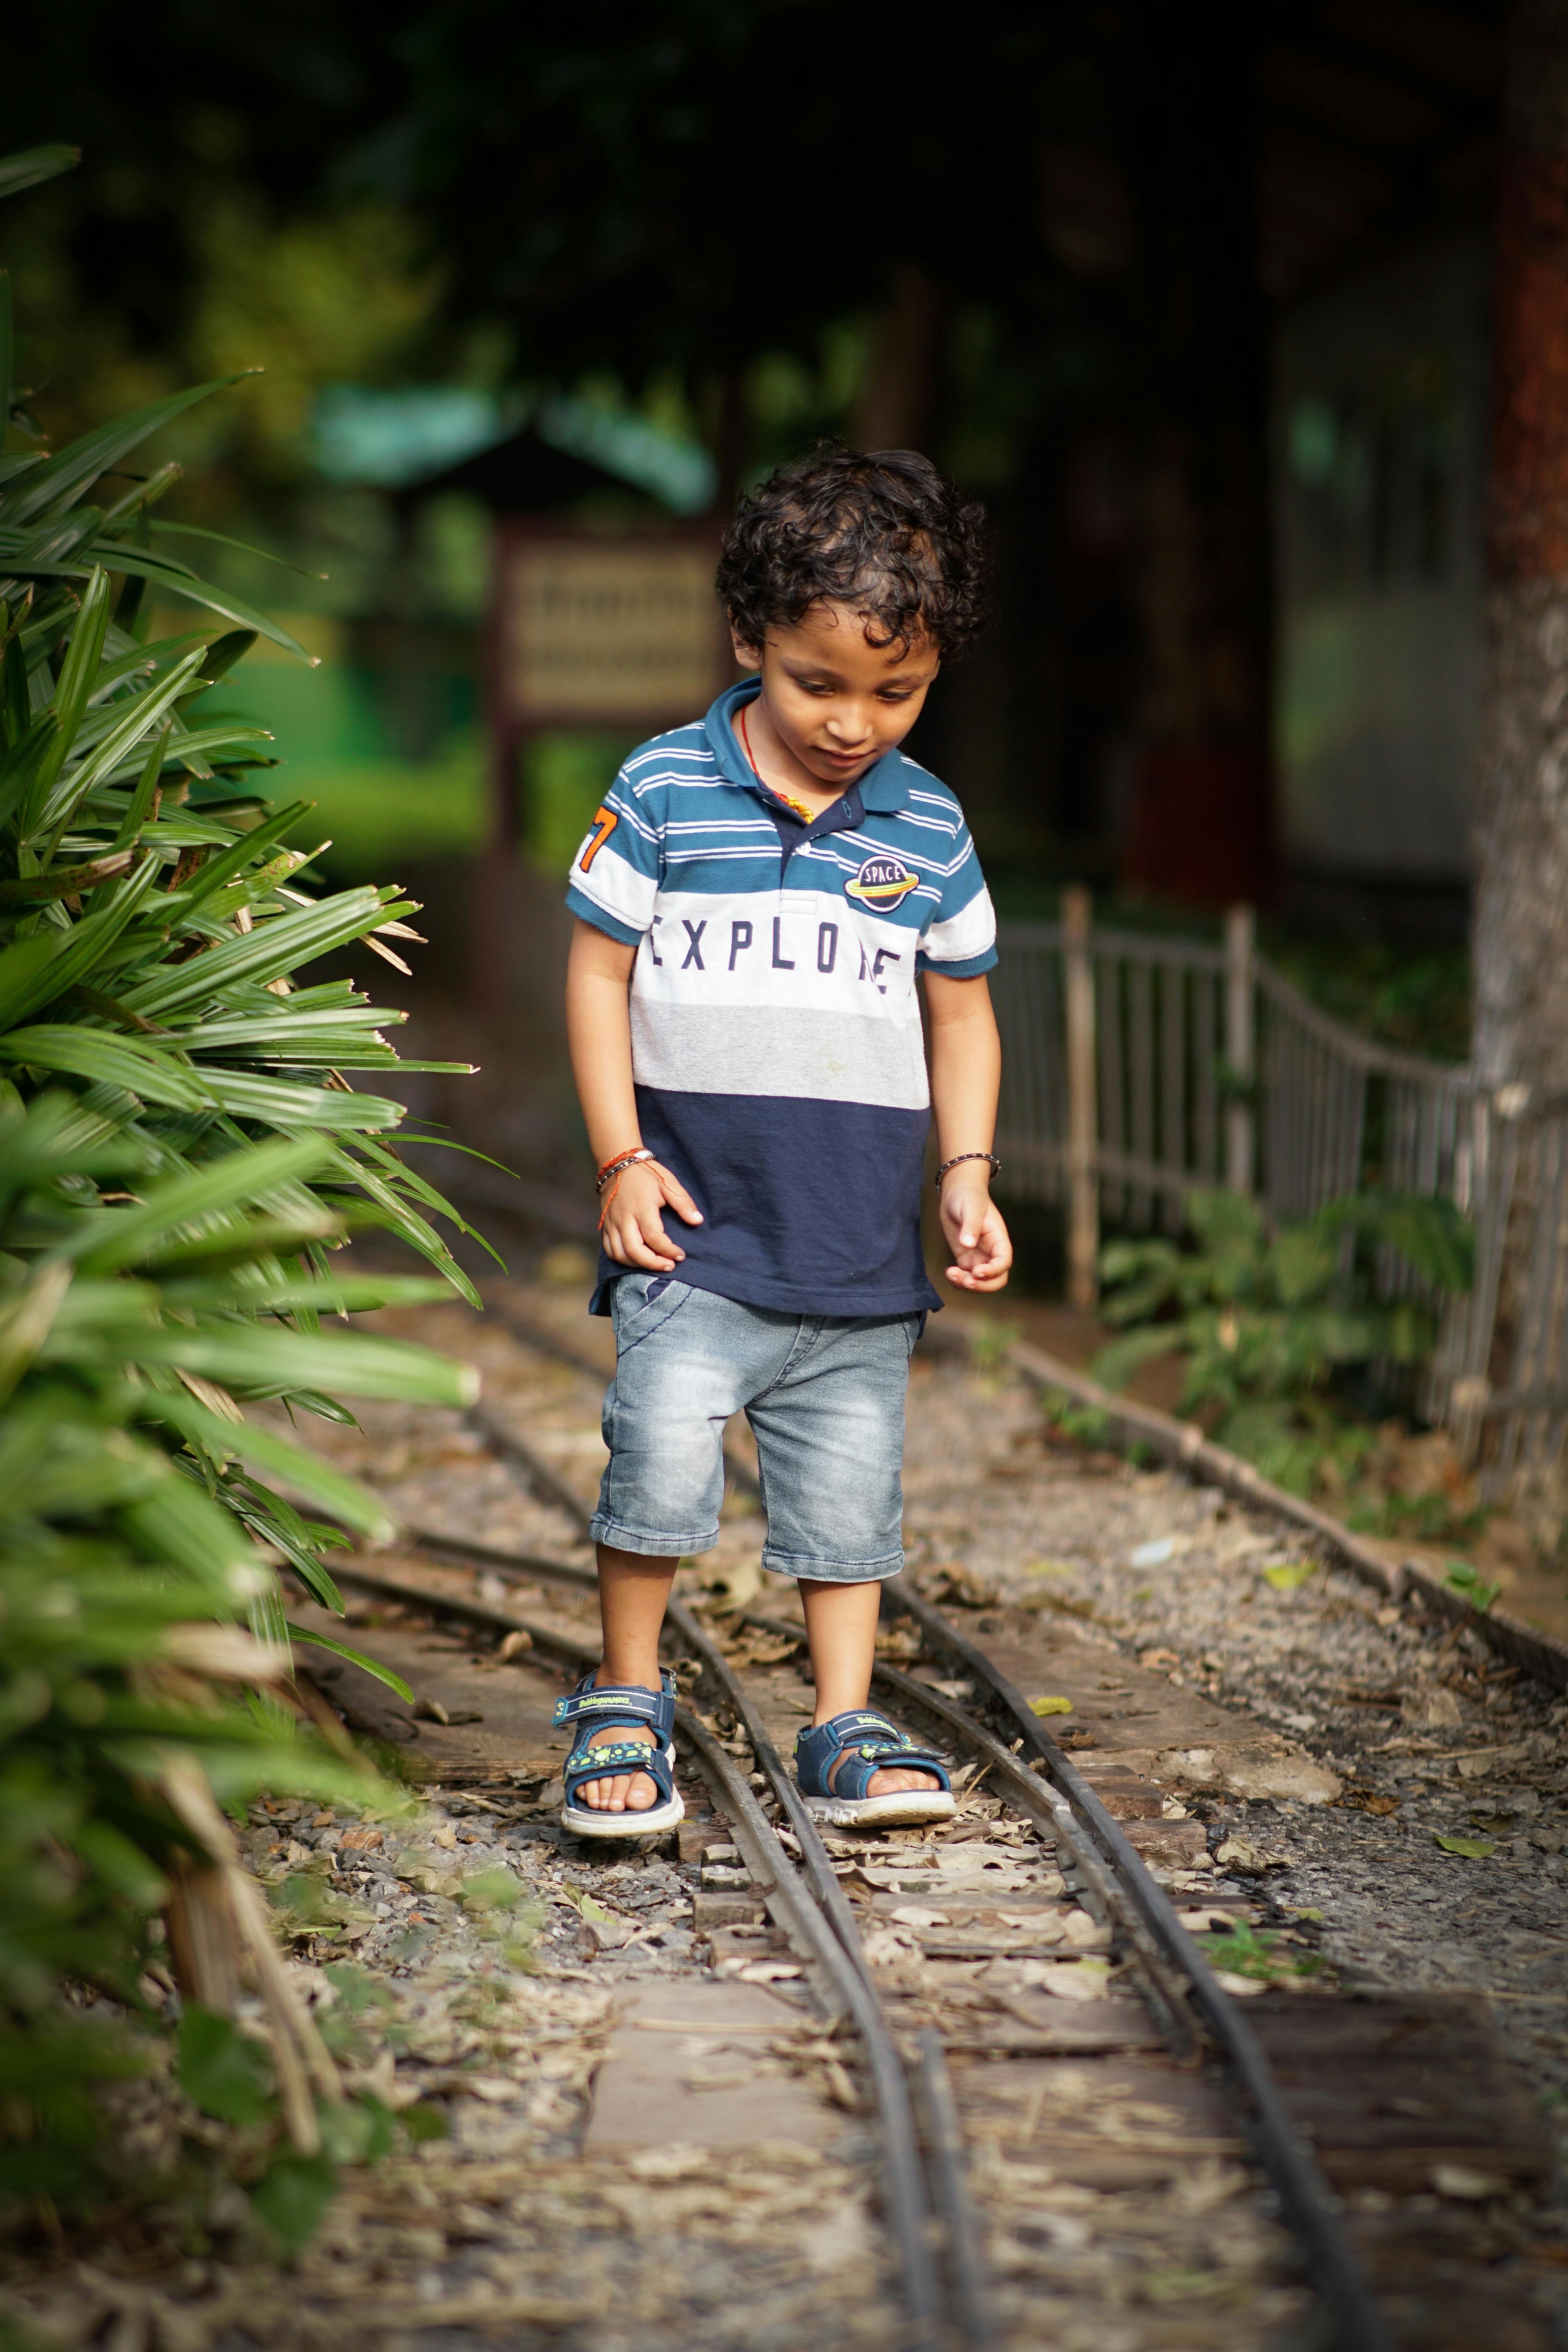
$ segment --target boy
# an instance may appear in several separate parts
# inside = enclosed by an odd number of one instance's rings
[[[963,650],[983,622],[982,520],[923,457],[903,451],[860,457],[832,445],[777,471],[743,504],[725,540],[717,580],[743,677],[697,722],[654,740],[628,759],[573,864],[567,1017],[575,1079],[599,1175],[603,1254],[592,1311],[613,1316],[618,1360],[603,1421],[610,1454],[595,1517],[605,1662],[557,1711],[577,1727],[562,1822],[584,1836],[644,1835],[681,1817],[672,1776],[673,1679],[658,1668],[658,1633],[678,1560],[717,1542],[725,1420],[743,1409],[755,1433],[767,1524],[764,1568],[798,1579],[817,1695],[813,1724],[795,1743],[799,1785],[817,1817],[838,1824],[932,1821],[954,1810],[942,1762],[868,1706],[881,1580],[900,1571],[903,1412],[909,1358],[936,1297],[923,1268],[919,1229],[929,1089],[915,976],[923,972],[949,1281],[982,1294],[1004,1286],[1012,1246],[988,1191],[1001,1055],[984,973],[995,961],[994,917],[961,811],[950,792],[899,751],[944,656]]]

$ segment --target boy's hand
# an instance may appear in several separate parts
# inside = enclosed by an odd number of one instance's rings
[[[947,1279],[957,1287],[977,1292],[994,1292],[1005,1286],[1013,1260],[1013,1249],[1004,1219],[990,1198],[985,1177],[965,1176],[957,1169],[944,1180],[940,1202],[940,1223],[957,1261],[946,1269]]]
[[[669,1171],[654,1160],[629,1166],[614,1183],[613,1196],[605,1215],[602,1232],[605,1250],[612,1259],[624,1265],[667,1273],[684,1259],[685,1252],[666,1234],[660,1212],[668,1204],[690,1226],[704,1222],[689,1193]]]

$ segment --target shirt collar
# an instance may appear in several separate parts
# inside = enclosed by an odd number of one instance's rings
[[[704,722],[707,740],[721,773],[729,781],[758,793],[760,782],[742,751],[732,724],[738,709],[760,697],[761,679],[752,673],[723,690],[710,706]],[[903,805],[902,755],[896,748],[881,755],[856,782],[863,808],[868,812],[890,814]]]

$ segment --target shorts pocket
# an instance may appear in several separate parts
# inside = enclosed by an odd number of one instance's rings
[[[691,1286],[663,1275],[638,1271],[623,1275],[616,1280],[611,1298],[611,1316],[618,1356],[637,1346],[666,1323],[692,1295]]]

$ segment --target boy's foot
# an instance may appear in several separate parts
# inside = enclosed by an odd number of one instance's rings
[[[595,1811],[645,1811],[659,1801],[658,1789],[649,1773],[622,1770],[603,1780],[579,1784],[574,1801]],[[584,1744],[591,1748],[602,1744],[637,1741],[653,1746],[653,1735],[650,1729],[625,1725],[618,1727],[607,1726],[592,1735]]]
[[[880,1769],[873,1774],[864,1792],[868,1799],[911,1790],[938,1790],[944,1785],[932,1771],[906,1768]],[[838,1773],[849,1759],[842,1752],[836,1760],[827,1776],[829,1788],[837,1791]]]
[[[945,1761],[940,1752],[900,1731],[882,1711],[868,1706],[845,1710],[799,1732],[795,1745],[796,1777],[803,1799],[818,1822],[837,1828],[921,1823],[952,1818],[957,1810]]]

